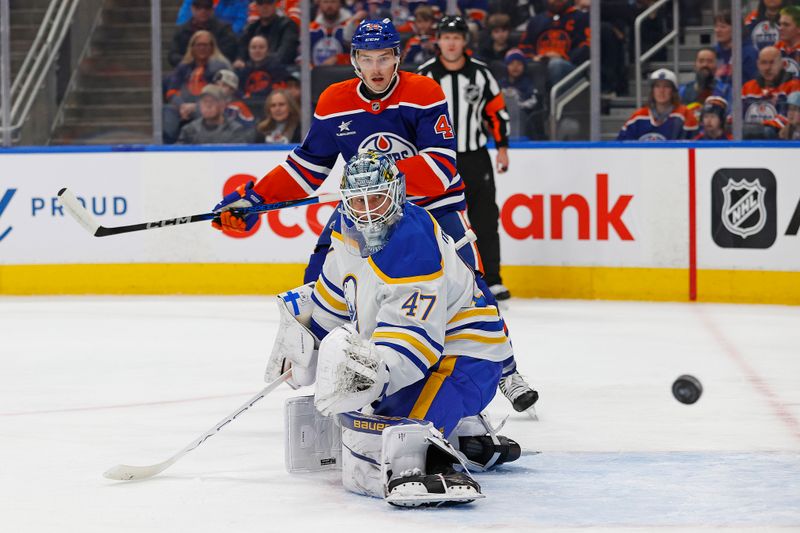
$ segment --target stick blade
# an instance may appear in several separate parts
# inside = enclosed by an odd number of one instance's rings
[[[157,465],[145,466],[117,465],[107,470],[103,475],[105,478],[120,481],[126,481],[146,479],[155,476],[166,468],[169,464],[162,463]]]
[[[63,187],[58,193],[58,198],[60,203],[69,214],[82,226],[94,236],[100,226],[80,202],[73,192]]]

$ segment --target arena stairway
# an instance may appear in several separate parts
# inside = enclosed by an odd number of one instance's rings
[[[105,0],[101,15],[101,20],[92,37],[89,52],[78,67],[76,82],[66,96],[62,122],[54,130],[50,140],[52,145],[86,144],[152,143],[152,122],[150,48],[150,3],[139,0]],[[181,0],[162,0],[162,67],[165,76],[171,71],[166,58]]]
[[[694,79],[694,61],[698,50],[705,47],[713,46],[713,12],[709,9],[703,9],[702,14],[702,25],[683,27],[681,37],[681,44],[679,52],[679,72],[676,73],[681,84],[686,83]],[[636,109],[635,67],[631,64],[629,70],[628,95],[604,99],[603,104],[604,111],[601,117],[601,140],[615,140],[622,126]],[[644,81],[642,88],[643,99],[646,100],[648,92],[647,78],[650,73],[660,68],[674,69],[673,58],[674,50],[671,43],[667,48],[667,61],[653,61],[643,64],[642,73]]]
[[[37,33],[50,0],[10,0],[10,32],[11,66],[12,80],[15,78],[24,59]]]

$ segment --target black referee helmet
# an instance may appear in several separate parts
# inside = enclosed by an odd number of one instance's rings
[[[465,20],[460,15],[445,15],[440,20],[437,27],[437,37],[444,33],[461,33],[467,40],[469,37],[469,28]]]

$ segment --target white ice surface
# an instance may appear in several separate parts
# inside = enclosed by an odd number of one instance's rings
[[[167,459],[263,386],[261,378],[277,323],[277,313],[268,298],[0,298],[0,532],[160,532],[433,531],[576,531],[765,530],[800,531],[800,307],[514,300],[505,312],[522,371],[541,392],[538,423],[512,412],[505,398],[496,397],[488,410],[496,418],[512,413],[502,433],[516,439],[528,453],[518,461],[478,477],[488,498],[464,508],[444,510],[397,510],[383,502],[345,493],[336,474],[289,476],[283,468],[283,399],[300,393],[283,386],[208,441],[152,480],[128,483],[105,480],[101,473],[115,464],[153,464]],[[669,391],[673,379],[687,372],[701,379],[705,390],[699,402],[688,407],[675,401]]]

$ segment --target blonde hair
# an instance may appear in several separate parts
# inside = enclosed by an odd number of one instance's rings
[[[200,36],[207,36],[210,40],[212,49],[212,53],[208,61],[215,59],[227,64],[229,64],[229,62],[225,56],[220,52],[213,34],[206,30],[197,30],[191,37],[188,44],[187,49],[181,61],[181,64],[189,64],[195,61],[194,57],[192,53],[194,43]]]
[[[257,125],[257,131],[262,134],[265,135],[275,129],[277,123],[272,117],[270,113],[270,106],[275,96],[280,95],[286,99],[289,109],[289,115],[286,121],[286,127],[284,131],[285,135],[290,141],[299,125],[300,119],[300,114],[299,107],[295,100],[284,89],[274,89],[268,96],[264,104],[265,116],[266,118]]]

